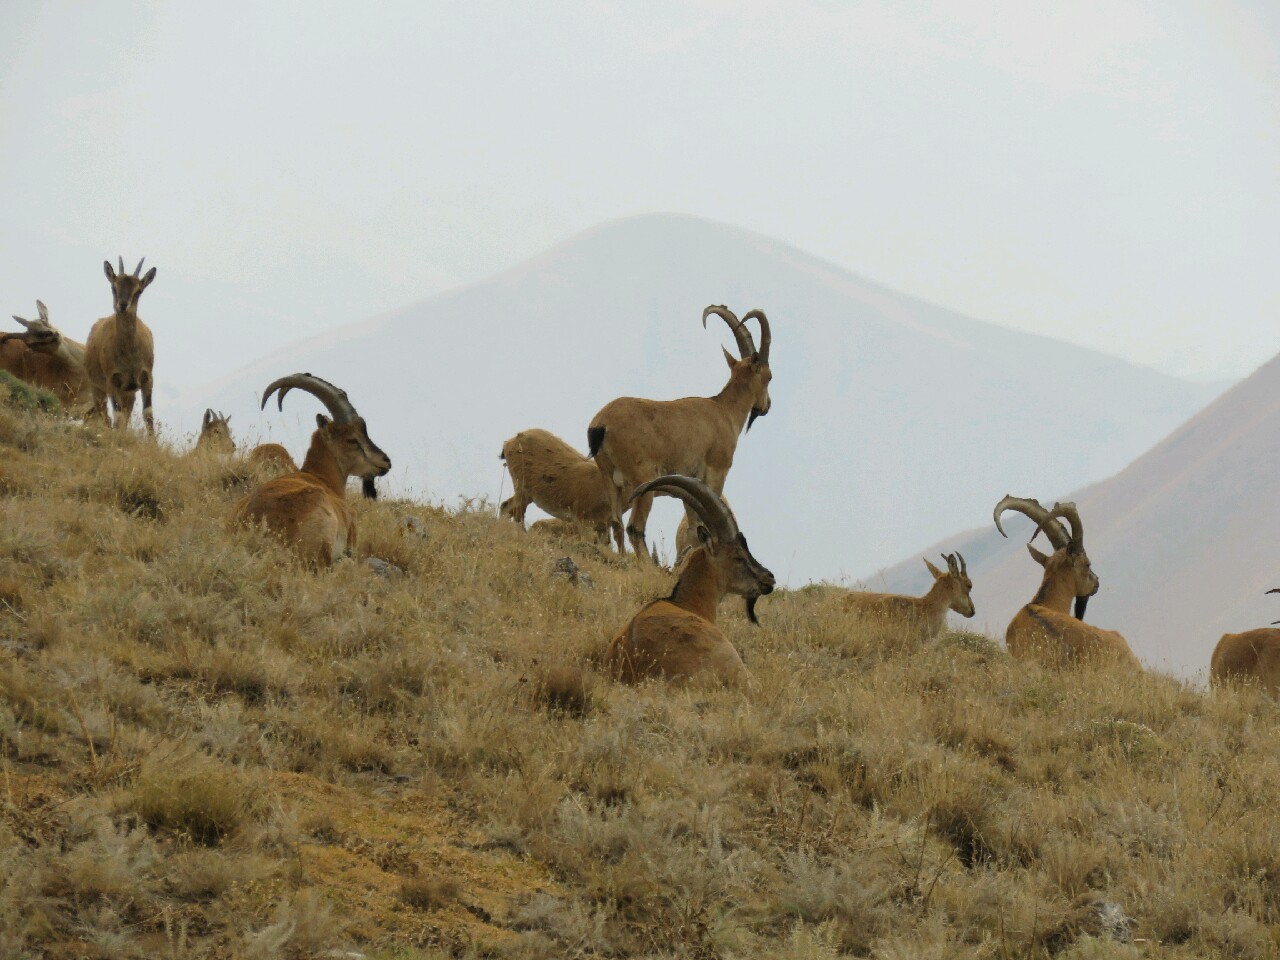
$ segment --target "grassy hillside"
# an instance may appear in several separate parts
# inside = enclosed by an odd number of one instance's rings
[[[757,630],[726,602],[723,623],[756,677],[750,691],[616,687],[590,661],[639,603],[669,589],[669,574],[620,564],[589,545],[543,541],[480,509],[445,512],[404,502],[359,503],[362,559],[315,574],[256,531],[225,531],[238,471],[223,463],[183,459],[133,436],[102,435],[44,415],[0,407],[0,956],[9,957],[781,957],[788,958],[1275,957],[1280,939],[1280,827],[1272,811],[1280,783],[1280,710],[1253,690],[1205,696],[1165,677],[1051,672],[1010,661],[991,639],[954,633],[924,648],[869,646],[821,587],[764,598]],[[591,579],[574,584],[554,570],[567,553]],[[363,561],[370,554],[399,565],[405,575],[384,577]]]

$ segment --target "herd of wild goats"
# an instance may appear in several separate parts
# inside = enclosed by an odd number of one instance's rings
[[[503,444],[502,455],[513,478],[514,494],[499,509],[522,526],[529,503],[564,522],[590,525],[606,544],[611,533],[621,554],[628,540],[641,560],[650,558],[644,533],[654,494],[682,499],[687,513],[677,538],[679,576],[669,597],[646,604],[612,639],[605,663],[625,683],[654,677],[680,681],[700,674],[737,684],[748,678],[738,651],[716,625],[718,605],[727,594],[742,596],[753,624],[757,599],[775,589],[774,575],[754,558],[722,493],[740,435],[769,410],[771,328],[764,312],[754,309],[739,319],[726,306],[711,305],[702,312],[703,327],[712,314],[724,320],[736,340],[738,357],[724,350],[730,377],[718,395],[665,401],[625,397],[608,402],[589,423],[589,458],[545,430],[525,430]],[[253,488],[233,507],[232,523],[264,524],[310,562],[324,566],[353,551],[356,521],[346,502],[347,478],[362,477],[366,496],[377,496],[373,481],[390,470],[390,458],[370,440],[365,423],[341,389],[306,372],[280,378],[266,387],[261,404],[277,393],[279,408],[294,387],[312,394],[325,405],[300,469],[280,444],[261,444],[249,454],[252,464],[278,474]],[[139,298],[157,271],[126,273],[122,258],[117,269],[104,262],[113,297],[113,314],[94,323],[84,344],[68,339],[51,324],[45,305],[37,300],[38,320],[15,318],[26,330],[0,336],[0,368],[36,387],[54,392],[68,410],[107,420],[109,399],[115,427],[127,428],[139,390],[147,432],[154,437],[152,400],[153,336],[137,314]],[[1122,635],[1084,623],[1085,607],[1100,586],[1084,548],[1083,524],[1072,502],[1046,509],[1035,499],[1006,496],[995,506],[994,521],[1002,536],[1001,516],[1010,509],[1029,517],[1054,546],[1051,555],[1026,546],[1044,572],[1040,588],[1009,624],[1005,640],[1012,656],[1064,664],[1102,659],[1139,667]],[[931,639],[942,630],[948,609],[972,618],[971,583],[963,557],[947,554],[945,572],[924,560],[935,582],[922,598],[850,591],[843,601],[852,617],[887,642]],[[1211,659],[1211,680],[1256,679],[1273,693],[1280,692],[1280,629],[1261,629],[1222,637]],[[208,410],[196,448],[234,453],[227,418]],[[746,323],[759,323],[758,347]]]

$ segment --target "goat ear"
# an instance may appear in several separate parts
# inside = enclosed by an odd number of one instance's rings
[[[213,412],[211,408],[207,408],[203,416],[202,423],[202,428],[207,428],[212,420],[213,418]]]
[[[42,301],[36,300],[39,318],[47,324],[49,321],[49,316],[47,307]]]
[[[319,429],[323,429],[330,425],[330,421],[324,414],[317,414],[316,417],[317,426]]]
[[[1028,551],[1033,559],[1042,567],[1046,565],[1049,559],[1049,556],[1043,553],[1033,546],[1032,544],[1028,543],[1027,546]]]
[[[104,271],[106,276],[109,281],[114,283],[116,276],[114,269],[108,260],[104,260]]]
[[[726,348],[722,347],[722,351],[728,366],[732,371],[737,361],[733,356]]]
[[[714,541],[709,530],[700,522],[694,524],[695,534],[700,544],[711,551],[714,545]]]
[[[923,558],[923,561],[931,574],[935,580],[942,578],[943,574],[935,565],[930,562],[928,558]]]
[[[141,289],[145,289],[155,278],[157,270],[154,266],[142,277]]]

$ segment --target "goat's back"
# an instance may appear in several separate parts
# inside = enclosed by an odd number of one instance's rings
[[[596,464],[560,438],[543,429],[530,429],[518,433],[503,444],[502,455],[507,464],[516,492],[552,516],[564,520],[580,520],[599,523],[609,520],[612,509],[608,489]]]
[[[1280,693],[1280,628],[1262,628],[1240,633],[1223,635],[1215,648],[1211,658],[1210,671],[1211,683],[1216,686],[1233,681],[1256,680],[1271,694]]]

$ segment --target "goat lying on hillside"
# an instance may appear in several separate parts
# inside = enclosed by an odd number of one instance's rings
[[[739,435],[772,407],[768,389],[772,376],[769,364],[771,334],[768,321],[763,312],[753,309],[740,320],[725,306],[712,304],[703,311],[703,326],[713,313],[726,321],[734,335],[741,356],[735,359],[727,350],[723,352],[731,373],[725,387],[715,397],[689,397],[665,402],[633,397],[618,398],[605,405],[592,420],[588,430],[590,456],[594,458],[612,496],[611,526],[620,524],[625,505],[634,502],[626,493],[663,474],[685,475],[705,481],[717,496],[721,493],[735,453]],[[648,496],[635,500],[626,530],[636,553],[647,555],[645,529],[653,498]],[[760,321],[761,341],[758,351],[744,322],[752,318]]]
[[[518,433],[504,443],[499,457],[505,461],[513,482],[514,495],[500,505],[500,512],[523,526],[527,507],[532,503],[553,517],[565,521],[578,521],[594,526],[599,539],[607,543],[611,526],[612,506],[611,495],[597,466],[555,435],[543,429],[530,429]],[[625,551],[622,526],[619,521],[613,529],[619,551]]]
[[[302,469],[264,482],[237,503],[232,514],[233,523],[265,522],[268,528],[294,547],[301,556],[324,566],[353,551],[356,540],[355,522],[344,496],[347,477],[358,476],[368,479],[386,474],[392,465],[387,455],[370,440],[365,423],[341,389],[307,372],[278,379],[267,387],[262,398],[263,408],[273,392],[279,391],[278,403],[281,411],[285,395],[295,387],[310,393],[323,402],[334,419],[330,420],[320,413]]]
[[[266,443],[257,445],[250,453],[247,458],[251,467],[269,467],[277,469],[283,472],[296,472],[298,468],[296,463],[285,447],[277,443]]]
[[[962,556],[958,553],[943,555],[948,568],[946,574],[925,558],[924,563],[935,580],[924,596],[916,597],[867,592],[850,592],[842,598],[845,609],[855,615],[860,626],[874,634],[874,641],[882,643],[923,642],[938,636],[944,627],[948,610],[952,610],[967,618],[974,617],[975,610],[971,597],[972,583],[967,574],[967,566]]]
[[[152,333],[137,315],[137,306],[142,292],[153,282],[157,271],[153,266],[144,276],[139,276],[145,258],[141,259],[132,275],[126,274],[121,257],[117,274],[108,261],[104,261],[104,271],[112,287],[114,311],[112,315],[98,320],[91,329],[86,343],[85,364],[92,392],[93,414],[107,419],[109,398],[116,428],[127,428],[134,406],[137,392],[141,390],[143,402],[142,414],[149,434],[154,436],[154,422],[152,405],[154,346]]]
[[[1272,696],[1280,694],[1280,629],[1274,627],[1260,628],[1236,634],[1224,634],[1213,651],[1210,667],[1211,684],[1216,687],[1239,681],[1255,681]],[[1270,593],[1280,593],[1280,588],[1266,591]]]
[[[618,680],[631,684],[650,677],[682,682],[700,674],[736,685],[749,677],[737,650],[716,625],[718,604],[730,592],[747,598],[747,617],[756,624],[755,600],[773,591],[775,577],[752,556],[745,540],[722,500],[701,480],[675,475],[659,477],[635,488],[630,501],[655,491],[678,497],[696,514],[702,544],[690,553],[670,597],[646,604],[613,639],[606,654],[606,666]]]
[[[1018,498],[1006,495],[995,507],[994,518],[997,529],[1006,537],[999,518],[1007,509],[1022,513],[1038,524],[1031,540],[1043,530],[1055,548],[1054,554],[1047,556],[1028,543],[1027,548],[1033,559],[1045,569],[1042,582],[1032,601],[1019,610],[1007,628],[1006,644],[1011,655],[1018,658],[1039,659],[1054,666],[1090,661],[1108,660],[1140,668],[1140,664],[1121,634],[1082,622],[1089,598],[1097,593],[1100,585],[1083,546],[1083,525],[1074,503],[1057,503],[1050,512],[1034,499]],[[1058,518],[1066,520],[1072,528],[1069,536]],[[1075,608],[1073,618],[1071,611],[1073,599]]]
[[[28,320],[14,315],[13,319],[25,327],[24,333],[7,333],[0,335],[0,368],[32,386],[53,392],[65,408],[71,410],[83,407],[91,394],[85,363],[85,345],[69,339],[50,323],[47,307],[37,299],[38,320]]]

